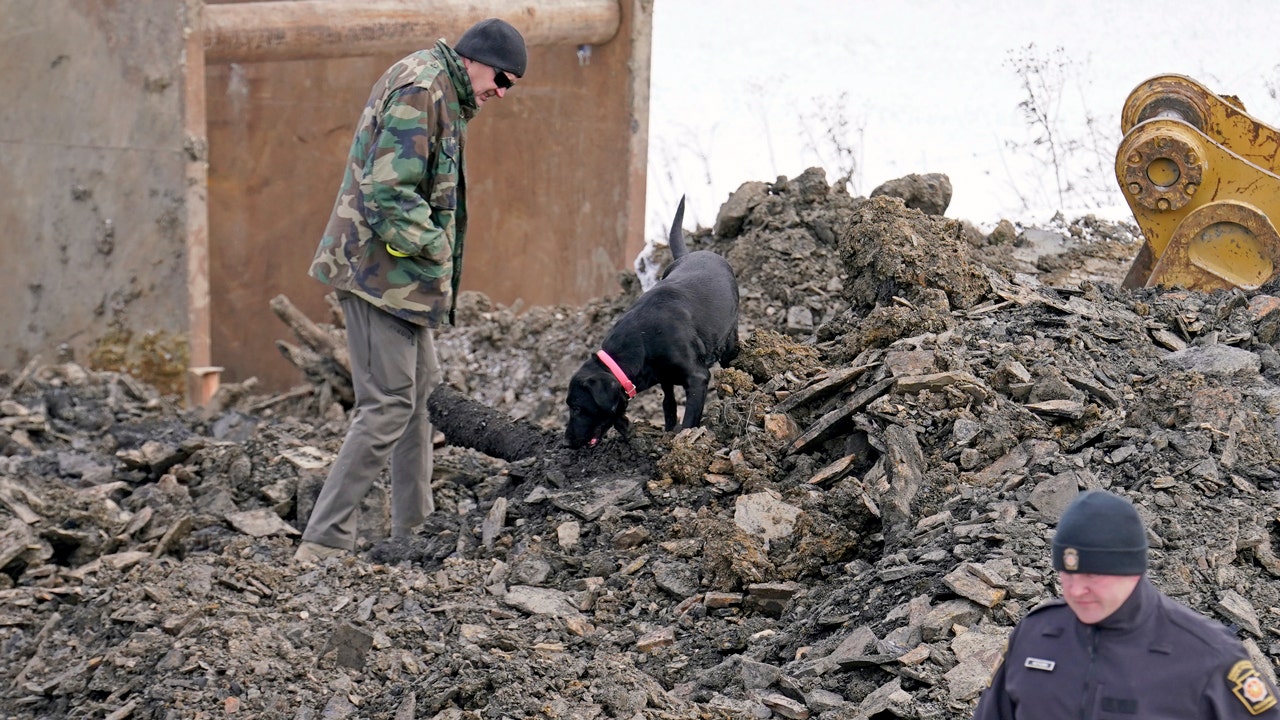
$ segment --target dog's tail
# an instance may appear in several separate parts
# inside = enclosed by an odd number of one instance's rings
[[[676,261],[687,253],[686,247],[683,236],[682,226],[685,203],[685,196],[682,196],[670,229],[669,240],[669,247],[673,257]]]

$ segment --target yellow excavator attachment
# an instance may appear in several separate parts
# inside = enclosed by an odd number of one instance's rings
[[[1236,97],[1216,95],[1196,81],[1180,75],[1161,75],[1143,82],[1129,95],[1122,113],[1123,138],[1116,155],[1116,178],[1145,239],[1124,281],[1123,287],[1179,287],[1204,291],[1233,287],[1255,290],[1280,272],[1280,237],[1273,220],[1280,218],[1280,132],[1250,116]]]

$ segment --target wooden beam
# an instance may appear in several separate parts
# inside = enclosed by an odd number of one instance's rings
[[[376,0],[368,3],[349,0],[269,0],[207,5],[204,10],[205,61],[210,64],[333,58],[406,53],[431,46],[442,37],[454,42],[467,27],[488,17],[501,17],[517,27],[529,45],[599,45],[612,39],[621,25],[620,0]]]

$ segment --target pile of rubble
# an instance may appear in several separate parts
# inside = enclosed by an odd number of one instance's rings
[[[186,411],[132,378],[61,363],[0,374],[0,685],[5,717],[187,718],[232,715],[291,718],[968,718],[1014,622],[1057,591],[1047,549],[1057,514],[1083,488],[1107,488],[1132,498],[1150,527],[1154,584],[1197,610],[1235,626],[1262,668],[1280,658],[1280,563],[1272,539],[1280,503],[1280,386],[1280,300],[1268,293],[1119,291],[1117,284],[1136,248],[1134,229],[1091,219],[1034,230],[1002,223],[989,233],[943,216],[919,195],[950,187],[923,181],[856,199],[812,170],[797,178],[744,185],[689,245],[724,253],[736,270],[742,294],[742,354],[717,372],[703,428],[663,434],[656,390],[632,402],[635,436],[576,452],[556,445],[568,378],[641,288],[634,276],[623,278],[620,293],[579,308],[506,309],[472,293],[438,341],[450,389],[550,438],[536,455],[503,460],[452,444],[439,452],[436,513],[413,539],[387,539],[385,488],[376,488],[363,507],[359,554],[305,566],[291,562],[296,537],[347,423],[338,393],[316,387],[276,399],[229,392],[210,408]]]

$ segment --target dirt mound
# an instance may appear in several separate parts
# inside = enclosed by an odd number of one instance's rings
[[[494,718],[968,718],[1014,622],[1057,591],[1047,547],[1058,512],[1083,488],[1108,488],[1132,498],[1151,528],[1153,580],[1193,608],[1235,626],[1265,668],[1280,654],[1280,565],[1274,543],[1280,475],[1278,299],[1267,293],[1120,292],[1117,287],[1137,246],[1133,227],[1088,219],[1033,229],[1002,223],[989,234],[966,222],[925,214],[890,196],[852,198],[816,170],[772,183],[747,183],[727,201],[714,228],[693,232],[689,247],[720,251],[736,269],[742,297],[742,354],[716,377],[702,429],[663,434],[657,391],[632,401],[634,437],[575,452],[559,445],[568,379],[642,287],[633,274],[622,277],[619,293],[581,307],[507,308],[471,292],[462,298],[458,328],[440,332],[438,344],[450,387],[520,430],[506,460],[450,445],[440,452],[435,484],[438,511],[412,539],[388,540],[383,486],[364,503],[359,556],[303,567],[290,561],[296,537],[347,423],[335,393],[318,389],[270,399],[234,392],[212,410],[186,411],[125,375],[66,363],[0,374],[0,688],[8,717]]]

